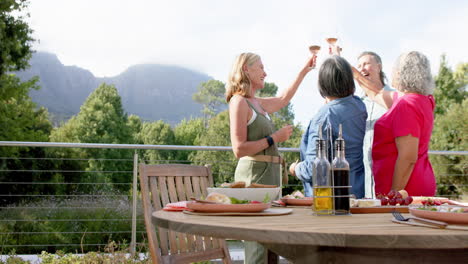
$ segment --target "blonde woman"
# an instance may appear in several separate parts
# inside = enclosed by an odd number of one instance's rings
[[[248,186],[252,183],[275,185],[281,185],[281,167],[282,159],[279,154],[277,144],[285,141],[291,136],[293,129],[292,124],[276,130],[269,115],[288,105],[302,81],[309,71],[315,67],[316,56],[311,57],[301,70],[293,83],[277,97],[260,98],[255,96],[256,91],[264,88],[266,73],[260,56],[253,53],[242,53],[236,59],[234,63],[226,85],[226,99],[229,104],[231,142],[234,154],[239,160],[235,173],[235,181],[244,181]],[[264,263],[266,259],[266,251],[260,244],[253,242],[246,242],[245,263]]]

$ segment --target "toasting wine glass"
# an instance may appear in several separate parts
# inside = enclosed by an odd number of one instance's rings
[[[311,45],[309,48],[310,52],[314,55],[318,55],[317,54],[321,48],[320,46],[316,45]]]
[[[338,40],[339,39],[335,36],[331,37],[327,37],[326,40],[329,45],[330,45],[329,52],[331,54],[333,54],[332,49],[335,48],[336,44]],[[342,50],[341,46],[339,49],[340,53]]]
[[[326,37],[326,42],[327,40],[328,44],[333,45],[335,45],[338,40],[338,38],[336,37],[328,37],[327,39]]]
[[[309,49],[313,56],[317,56],[317,54],[319,51],[321,47],[317,45],[311,45],[310,47],[309,45]],[[315,64],[314,66],[311,68],[315,68]]]

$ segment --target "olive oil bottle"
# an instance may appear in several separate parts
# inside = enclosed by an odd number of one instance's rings
[[[327,146],[327,141],[322,139],[322,125],[319,128],[319,138],[316,142],[316,158],[312,164],[313,186],[313,193],[314,197],[313,206],[313,210],[315,215],[333,215],[332,183],[331,174],[331,167],[329,162],[327,158],[326,150]]]

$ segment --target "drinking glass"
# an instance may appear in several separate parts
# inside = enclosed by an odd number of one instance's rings
[[[311,45],[309,48],[310,52],[314,55],[318,55],[316,54],[320,51],[321,47],[318,45]]]

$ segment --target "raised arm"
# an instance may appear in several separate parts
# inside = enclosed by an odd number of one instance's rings
[[[393,102],[394,91],[387,91],[383,89],[379,89],[381,85],[377,82],[370,80],[366,78],[354,67],[352,67],[353,75],[355,79],[367,95],[370,98],[377,103],[388,109],[392,106]]]
[[[288,105],[288,104],[296,92],[301,83],[308,72],[315,68],[317,55],[313,55],[307,62],[301,70],[292,84],[277,97],[257,98],[257,99],[264,110],[269,113],[273,113],[278,111],[282,108]]]

